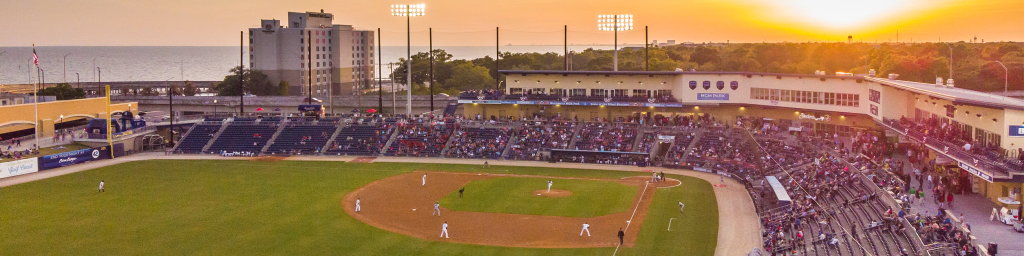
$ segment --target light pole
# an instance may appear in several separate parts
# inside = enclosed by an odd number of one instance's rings
[[[218,104],[217,106],[218,100],[215,99],[213,102],[215,107],[214,116],[216,116],[217,110]]]
[[[170,143],[172,147],[175,143],[174,126],[174,120],[175,118],[173,108],[173,87],[168,82],[173,79],[173,77],[165,80],[165,82],[168,86],[169,104],[169,110],[170,124],[169,129],[170,139]]]
[[[620,14],[616,15],[599,15],[598,25],[600,31],[614,31],[615,37],[613,52],[613,59],[614,71],[618,71],[617,58],[617,32],[631,30],[633,29],[633,17],[629,14]]]
[[[425,4],[410,5],[406,4],[404,5],[391,5],[391,11],[393,16],[402,16],[407,18],[407,57],[406,61],[407,73],[407,117],[411,115],[411,85],[412,87],[411,74],[412,63],[411,56],[411,17],[416,16],[423,16],[424,14]]]
[[[66,76],[66,57],[72,53],[68,53],[63,56],[63,69],[64,83],[67,83]]]
[[[1005,75],[1004,76],[1004,95],[1007,91],[1008,93],[1008,69],[1004,64],[999,61],[994,61],[1004,68]]]

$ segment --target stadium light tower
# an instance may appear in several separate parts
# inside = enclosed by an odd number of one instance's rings
[[[410,23],[411,17],[424,15],[425,4],[407,5],[391,5],[391,12],[393,16],[407,17],[407,67],[407,117],[411,115],[411,92],[412,88],[411,73],[412,64],[411,55],[411,40]]]
[[[614,58],[613,59],[614,71],[618,71],[617,58],[617,32],[631,30],[633,29],[633,16],[629,14],[620,14],[616,15],[599,15],[598,20],[598,26],[600,31],[614,31],[615,39],[613,53]]]

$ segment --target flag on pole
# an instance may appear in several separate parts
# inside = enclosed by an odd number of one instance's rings
[[[33,61],[36,67],[37,65],[38,67],[38,59],[39,59],[37,54],[34,48],[34,43],[33,45]]]

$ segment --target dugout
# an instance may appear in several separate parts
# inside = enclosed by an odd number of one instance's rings
[[[550,159],[551,163],[562,162],[591,163],[598,163],[598,161],[605,163],[627,165],[634,165],[644,167],[649,165],[649,154],[641,152],[598,151],[571,150],[565,149],[552,149]]]

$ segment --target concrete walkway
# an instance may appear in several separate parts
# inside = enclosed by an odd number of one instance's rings
[[[722,256],[744,255],[754,248],[760,248],[761,242],[759,218],[754,205],[748,193],[741,184],[731,179],[724,179],[726,187],[714,187],[719,210],[719,232],[715,255]],[[3,179],[0,179],[0,188],[82,171],[135,161],[166,159],[195,160],[199,159],[218,160],[250,160],[254,158],[240,157],[223,157],[216,155],[165,155],[161,153],[143,153],[120,158],[92,162]],[[703,172],[655,167],[641,167],[621,165],[588,164],[580,163],[552,163],[536,161],[514,161],[506,160],[500,161],[488,160],[492,166],[519,166],[627,171],[640,172],[652,171],[701,178],[712,184],[720,184],[722,176]],[[482,165],[485,160],[473,159],[415,158],[404,157],[379,157],[373,162],[420,163],[461,164]],[[285,158],[286,161],[351,161],[357,157],[351,156],[302,156]],[[646,172],[643,176],[650,176]]]
[[[980,194],[970,194],[964,195],[954,194],[954,200],[950,212],[957,216],[963,215],[963,220],[971,225],[971,234],[976,237],[979,244],[997,243],[999,247],[999,255],[1007,255],[1024,256],[1024,234],[1013,231],[1012,227],[989,219],[993,208],[1001,207]],[[924,199],[912,204],[911,213],[924,213],[929,216],[937,215],[938,205],[931,190],[932,187],[926,179],[924,183],[925,195]],[[906,156],[898,153],[894,159],[905,162],[905,172],[913,174],[913,170]],[[911,187],[918,188],[918,180],[912,177]]]

